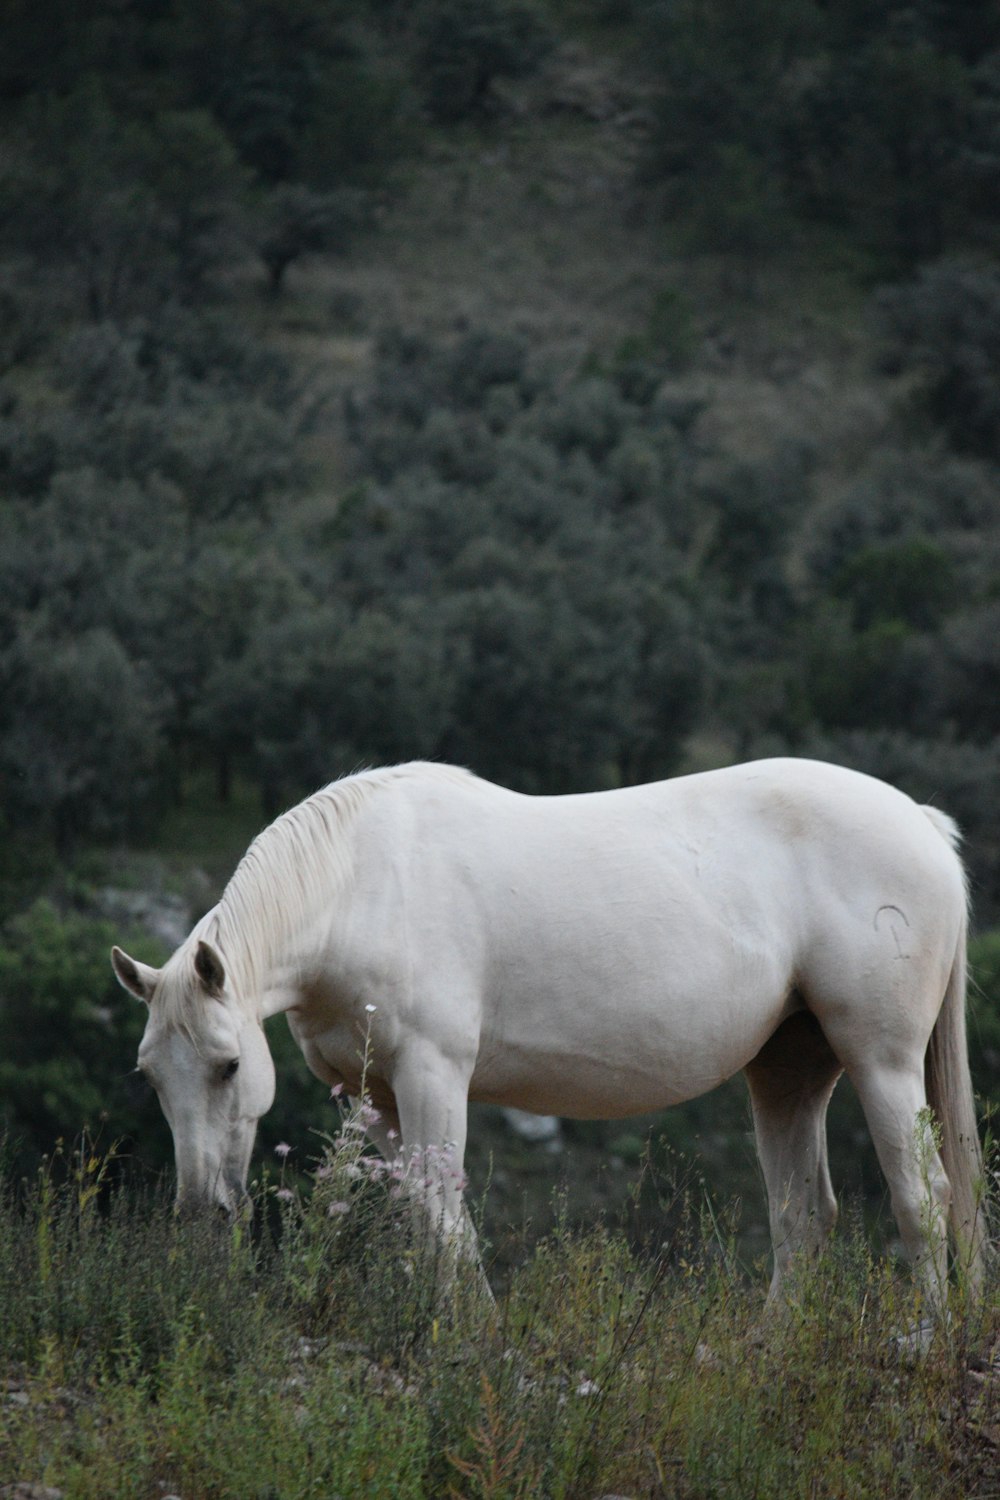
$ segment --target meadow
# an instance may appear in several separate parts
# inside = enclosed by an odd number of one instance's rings
[[[365,1145],[356,1115],[318,1153],[307,1182],[286,1176],[280,1151],[257,1184],[255,1220],[232,1227],[176,1219],[165,1194],[113,1183],[115,1160],[84,1143],[47,1163],[33,1184],[5,1185],[0,1212],[0,1343],[5,1351],[0,1402],[0,1494],[67,1500],[112,1500],[171,1495],[196,1500],[302,1500],[306,1497],[628,1497],[988,1497],[1000,1494],[1000,1302],[994,1284],[977,1307],[955,1290],[952,1317],[923,1357],[905,1356],[895,1336],[921,1316],[906,1271],[875,1252],[852,1212],[819,1264],[804,1266],[783,1312],[764,1313],[765,1266],[746,1264],[735,1230],[735,1206],[724,1212],[682,1180],[656,1180],[670,1237],[638,1242],[616,1226],[571,1229],[564,1221],[524,1251],[493,1306],[466,1272],[449,1291],[440,1256],[415,1238],[398,1190]]]

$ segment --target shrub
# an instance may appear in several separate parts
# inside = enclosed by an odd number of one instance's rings
[[[161,706],[145,672],[132,663],[116,636],[97,626],[75,637],[50,636],[40,629],[23,635],[0,658],[0,677],[6,709],[0,717],[0,773],[5,779],[7,815],[16,828],[30,822],[64,849],[83,836],[100,837],[134,828],[152,803],[161,748]]]
[[[958,603],[954,562],[940,545],[926,538],[915,536],[893,543],[862,548],[846,562],[833,581],[833,593],[851,603],[854,627],[862,631],[881,621],[900,621],[913,628],[927,630],[939,625],[944,615]]]
[[[534,9],[516,0],[483,0],[473,8],[457,0],[425,0],[419,16],[417,68],[431,116],[440,123],[455,123],[480,113],[491,100],[492,86],[498,78],[523,76],[535,69],[551,45],[550,34]]]
[[[22,1167],[30,1167],[61,1138],[72,1139],[85,1130],[109,1143],[147,1132],[162,1136],[157,1115],[130,1092],[126,1082],[146,1016],[141,1006],[125,1004],[111,973],[108,956],[116,934],[108,923],[74,912],[62,913],[42,898],[7,922],[0,935],[0,1098],[5,1131]],[[154,958],[148,943],[139,938],[139,948]],[[148,1162],[157,1162],[156,1147],[150,1146]]]
[[[994,375],[1000,356],[1000,273],[992,266],[945,259],[922,269],[914,282],[882,291],[878,302],[887,332],[887,356],[894,367],[910,370],[919,378],[919,399],[924,410],[943,427],[957,450],[997,461],[1000,457],[1000,396]]]

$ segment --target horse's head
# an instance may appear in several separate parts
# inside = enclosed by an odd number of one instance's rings
[[[148,1020],[138,1054],[138,1068],[155,1088],[174,1139],[178,1207],[215,1206],[232,1216],[245,1198],[247,1175],[258,1121],[274,1101],[275,1071],[259,1019],[246,1013],[230,990],[222,957],[207,942],[185,943],[161,971],[137,962],[116,947],[111,960],[120,984],[149,1006]]]

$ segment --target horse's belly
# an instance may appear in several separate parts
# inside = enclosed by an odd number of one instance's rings
[[[707,1093],[738,1071],[747,1058],[735,1063],[716,1058],[716,1066],[682,1071],[668,1065],[660,1072],[637,1071],[634,1065],[623,1067],[610,1063],[561,1057],[542,1069],[530,1064],[520,1069],[508,1068],[474,1076],[469,1096],[473,1102],[501,1104],[537,1113],[579,1119],[613,1119],[650,1113]]]
[[[705,1094],[746,1066],[788,1013],[800,1003],[787,987],[770,979],[765,985],[739,985],[724,991],[669,993],[660,986],[654,996],[635,991],[616,1002],[605,993],[576,989],[569,1005],[564,994],[533,997],[529,1003],[506,1006],[502,1017],[485,1017],[478,1061],[470,1086],[470,1098],[572,1118],[618,1118],[657,1110]]]

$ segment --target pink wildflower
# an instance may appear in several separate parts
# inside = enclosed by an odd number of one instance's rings
[[[279,1142],[274,1149],[275,1153],[282,1161],[286,1158],[292,1149],[288,1143],[284,1142]]]

